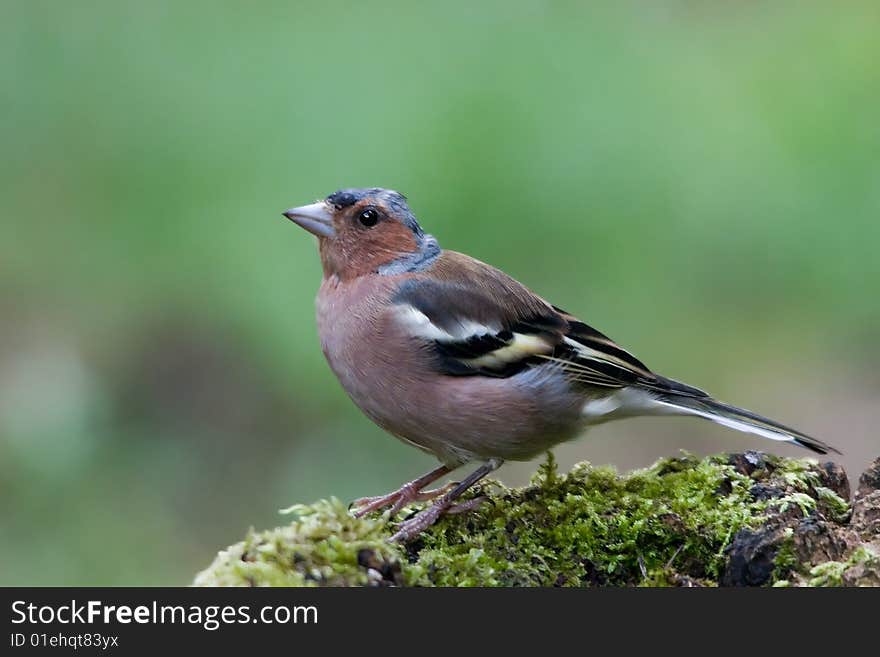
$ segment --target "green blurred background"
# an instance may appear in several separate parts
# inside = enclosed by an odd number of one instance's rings
[[[345,500],[386,491],[432,466],[432,459],[386,436],[352,407],[322,359],[312,305],[321,276],[313,239],[281,217],[280,211],[347,186],[385,186],[403,191],[425,227],[444,245],[492,262],[623,343],[659,371],[809,431],[841,447],[852,477],[879,451],[878,424],[880,301],[880,47],[877,3],[846,4],[689,2],[593,4],[570,2],[409,3],[51,2],[0,2],[0,200],[0,584],[183,584],[249,528],[284,523],[276,509],[333,494]],[[690,419],[654,419],[607,425],[557,452],[564,466],[582,458],[632,469],[684,448],[700,453],[759,448],[796,455],[799,451]],[[498,472],[508,482],[524,482],[535,464],[513,465]]]

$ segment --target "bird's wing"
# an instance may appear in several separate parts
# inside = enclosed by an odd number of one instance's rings
[[[425,343],[434,357],[433,362],[440,371],[448,375],[508,377],[535,366],[555,361],[575,384],[617,388],[633,385],[666,389],[671,385],[681,386],[683,393],[706,394],[655,375],[644,364],[605,335],[544,300],[499,270],[462,254],[445,251],[429,272],[412,276],[404,280],[394,297],[394,311],[407,332]]]
[[[606,389],[609,400],[618,397],[616,409],[628,408],[631,414],[678,414],[702,417],[731,428],[773,439],[794,443],[823,454],[836,449],[801,432],[749,411],[717,401],[701,390],[654,373],[640,361],[609,338],[561,309],[550,304],[502,272],[462,254],[444,252],[430,270],[405,278],[394,297],[393,311],[410,336],[421,341],[431,355],[438,371],[447,375],[509,377],[531,367],[555,363],[574,385],[595,396],[597,387]],[[637,391],[638,395],[628,395],[624,388]]]
[[[659,392],[672,392],[676,394],[701,398],[709,396],[706,392],[694,387],[654,373],[642,362],[605,335],[554,305],[554,309],[566,320],[568,328],[565,339],[573,347],[575,354],[571,364],[567,366],[574,376],[578,376],[578,368],[585,367],[589,370],[599,369],[619,386],[632,385]]]
[[[475,281],[469,283],[421,277],[404,282],[395,296],[393,310],[399,323],[410,336],[423,342],[433,357],[432,362],[443,373],[452,375],[505,377],[513,375],[558,353],[564,345],[565,322],[546,304],[524,303],[515,296],[499,297]]]

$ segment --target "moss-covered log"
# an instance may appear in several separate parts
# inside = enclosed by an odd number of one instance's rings
[[[661,460],[650,468],[622,476],[610,468],[578,463],[569,474],[558,474],[551,456],[527,487],[513,490],[490,481],[478,493],[489,497],[479,509],[465,514],[448,516],[407,546],[388,544],[396,519],[383,514],[355,520],[338,499],[292,507],[293,522],[276,529],[252,533],[242,542],[220,552],[213,564],[196,577],[195,585],[299,586],[304,585],[358,586],[369,585],[440,586],[680,586],[749,585],[774,586],[880,585],[880,459],[863,475],[852,501],[847,476],[838,465],[748,453],[698,459],[689,455]]]

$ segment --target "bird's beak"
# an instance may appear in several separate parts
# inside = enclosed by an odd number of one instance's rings
[[[286,210],[282,214],[306,230],[320,238],[323,237],[327,238],[333,237],[335,233],[333,227],[333,218],[325,202],[321,201],[316,203]]]

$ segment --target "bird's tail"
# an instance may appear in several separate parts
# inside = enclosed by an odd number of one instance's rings
[[[707,396],[698,397],[687,394],[677,394],[673,392],[664,392],[654,397],[656,402],[667,408],[667,412],[678,414],[698,416],[739,431],[755,434],[769,439],[797,444],[820,454],[831,452],[840,453],[837,449],[813,437],[747,410],[726,404]]]

